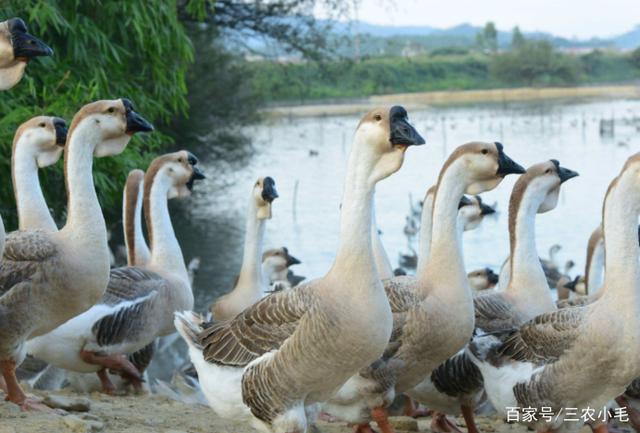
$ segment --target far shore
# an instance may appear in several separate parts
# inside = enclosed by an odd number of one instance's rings
[[[321,103],[305,105],[288,105],[269,107],[261,111],[268,117],[276,118],[285,117],[307,117],[348,115],[361,113],[368,110],[372,107],[382,105],[401,104],[410,109],[418,109],[427,106],[435,106],[476,103],[494,103],[541,100],[568,99],[613,99],[626,98],[633,99],[640,98],[640,85],[608,85],[605,86],[569,87],[527,88],[512,88],[479,90],[439,91],[415,93],[406,93],[372,96],[359,99],[357,101],[349,100],[342,103]]]

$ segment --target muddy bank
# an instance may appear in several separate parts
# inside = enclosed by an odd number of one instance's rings
[[[298,105],[271,107],[262,111],[269,117],[306,117],[347,115],[364,112],[375,106],[394,104],[402,104],[409,110],[431,105],[443,105],[477,103],[492,103],[539,100],[570,99],[611,99],[628,98],[633,99],[640,98],[640,86],[628,85],[606,86],[536,88],[491,89],[487,90],[440,91],[417,93],[407,93],[373,96],[354,102],[323,104]]]

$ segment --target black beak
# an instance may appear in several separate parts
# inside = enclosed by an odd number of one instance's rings
[[[459,209],[465,206],[471,205],[472,203],[471,201],[467,196],[463,195],[459,202],[458,209]]]
[[[67,131],[66,123],[63,119],[55,117],[53,121],[54,126],[56,134],[56,145],[63,147],[65,146],[67,135],[68,129]]]
[[[274,199],[278,197],[278,194],[275,188],[275,182],[272,178],[268,176],[264,178],[263,183],[262,197],[266,202],[271,203]]]
[[[509,174],[520,174],[525,173],[525,169],[514,161],[504,153],[502,144],[498,142],[495,142],[498,152],[498,169],[496,174],[500,176],[504,177]]]
[[[389,114],[390,120],[390,142],[394,145],[403,145],[407,146],[414,145],[420,145],[425,144],[425,140],[408,121],[407,111],[401,106],[393,106],[390,110]]]
[[[487,268],[486,270],[487,272],[487,276],[489,283],[494,285],[498,283],[499,279],[499,277],[498,275],[494,273],[492,269]]]
[[[301,264],[301,261],[295,257],[289,254],[288,249],[285,247],[283,247],[283,249],[285,253],[287,258],[286,265],[288,267],[299,264]]]
[[[581,276],[576,276],[573,281],[570,282],[565,284],[564,287],[574,292],[575,292],[576,288],[577,283],[578,284],[580,277]]]
[[[480,204],[481,211],[481,215],[488,215],[493,214],[496,212],[495,209],[490,206],[483,203]]]
[[[137,113],[134,109],[132,102],[128,99],[122,98],[123,105],[125,106],[126,114],[126,134],[132,135],[138,132],[149,132],[154,130],[153,125]]]
[[[560,183],[563,183],[568,180],[575,177],[579,176],[579,173],[575,171],[566,168],[559,165],[559,161],[555,160],[551,160],[554,164],[556,166],[558,175],[560,179]]]
[[[30,59],[39,56],[50,56],[54,53],[50,47],[40,40],[27,32],[27,27],[23,20],[19,18],[11,18],[7,23],[11,38],[14,55],[16,59],[21,58]]]

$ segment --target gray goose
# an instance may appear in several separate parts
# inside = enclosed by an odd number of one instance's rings
[[[545,275],[539,261],[530,259],[537,256],[535,237],[535,214],[549,211],[556,207],[561,185],[578,174],[559,165],[558,161],[552,160],[531,166],[516,182],[512,192],[509,207],[509,227],[511,251],[511,278],[504,292],[480,293],[474,299],[474,304],[476,327],[475,334],[493,333],[510,329],[541,313],[554,310],[555,306],[547,285]],[[478,433],[473,416],[475,406],[481,401],[483,390],[482,376],[463,349],[433,371],[430,376],[411,393],[417,400],[438,411],[451,414],[462,413],[470,433]],[[444,418],[433,426],[438,432],[457,428]]]
[[[481,371],[485,382],[485,389],[495,408],[504,415],[508,407],[551,408],[551,422],[547,422],[538,412],[534,426],[540,430],[556,430],[562,427],[565,412],[560,412],[564,407],[576,408],[578,413],[589,408],[603,407],[607,402],[622,394],[630,383],[640,374],[640,367],[637,362],[640,351],[640,328],[637,323],[640,306],[640,250],[637,239],[637,222],[640,211],[640,154],[635,154],[628,159],[619,175],[610,184],[603,207],[603,228],[606,252],[604,293],[599,300],[583,307],[572,307],[540,315],[511,332],[504,342],[489,334],[470,345],[472,358]],[[599,425],[595,430],[605,432],[607,426]],[[579,429],[580,423],[570,423],[564,426],[574,425]]]
[[[394,317],[392,337],[383,356],[351,378],[323,408],[326,412],[357,424],[357,431],[370,431],[369,422],[374,419],[384,433],[394,431],[388,421],[386,408],[395,394],[409,391],[442,362],[463,348],[473,333],[473,302],[461,255],[458,222],[459,203],[465,193],[474,194],[494,189],[507,174],[524,172],[523,168],[510,159],[504,152],[501,143],[472,142],[458,147],[445,162],[439,176],[434,198],[430,257],[424,274],[418,274],[416,278],[398,277],[383,281]]]
[[[362,118],[356,130],[348,162],[341,210],[340,243],[334,264],[324,277],[300,285],[288,291],[279,291],[264,298],[231,320],[226,322],[204,323],[191,312],[176,315],[176,326],[188,345],[190,357],[197,371],[202,389],[210,405],[219,416],[248,422],[263,431],[286,433],[306,431],[308,415],[321,402],[328,399],[357,371],[377,359],[384,350],[392,332],[392,313],[374,262],[371,243],[372,203],[376,183],[394,173],[401,167],[406,149],[412,145],[421,144],[425,141],[408,122],[405,108],[396,106],[372,110]]]
[[[97,197],[92,176],[93,157],[117,155],[122,152],[135,132],[152,130],[152,126],[134,111],[131,102],[125,99],[107,101],[100,101],[85,105],[74,117],[65,148],[65,177],[68,201],[68,218],[65,226],[58,231],[29,230],[14,232],[7,237],[3,258],[0,264],[0,330],[0,367],[8,389],[8,400],[25,408],[42,408],[36,403],[27,399],[15,377],[15,370],[25,357],[25,341],[49,332],[72,317],[90,308],[105,292],[109,277],[109,263],[106,226]]]
[[[105,295],[93,307],[44,336],[29,341],[27,349],[29,353],[57,367],[77,372],[97,372],[105,393],[113,393],[115,389],[107,374],[108,369],[115,370],[131,381],[136,389],[140,388],[140,371],[125,357],[143,349],[148,350],[158,336],[166,335],[174,332],[172,312],[193,307],[193,296],[181,250],[173,230],[167,204],[167,198],[190,196],[194,181],[205,177],[196,166],[197,160],[194,155],[185,150],[156,157],[145,174],[144,206],[151,243],[151,258],[144,267],[130,266],[111,270],[108,286]]]

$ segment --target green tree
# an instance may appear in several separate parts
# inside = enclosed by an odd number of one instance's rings
[[[492,53],[496,53],[498,48],[497,31],[494,22],[487,22],[482,31],[476,35],[476,42],[481,49]]]
[[[518,26],[516,26],[513,30],[511,44],[511,48],[514,49],[520,49],[524,46],[525,42],[525,40],[524,36],[520,30]]]
[[[55,50],[54,57],[31,62],[23,81],[11,90],[0,95],[0,151],[6,156],[0,160],[0,172],[2,212],[10,227],[16,223],[9,164],[13,134],[20,123],[38,114],[58,115],[70,121],[74,113],[84,104],[94,100],[130,97],[139,112],[160,126],[159,131],[134,140],[122,156],[96,160],[94,175],[102,206],[108,216],[119,214],[119,202],[124,181],[129,170],[135,167],[144,167],[156,151],[170,139],[162,130],[162,125],[187,108],[185,75],[193,57],[192,45],[178,17],[175,0],[147,0],[143,2],[124,2],[116,0],[59,0],[54,2],[46,0],[8,0],[2,3],[1,17],[20,16],[26,21],[31,31],[49,44]],[[41,178],[47,201],[54,209],[57,217],[61,219],[65,201],[60,163],[56,168],[44,170]]]
[[[632,52],[630,56],[631,63],[637,68],[640,68],[640,47],[639,47],[632,51]]]

